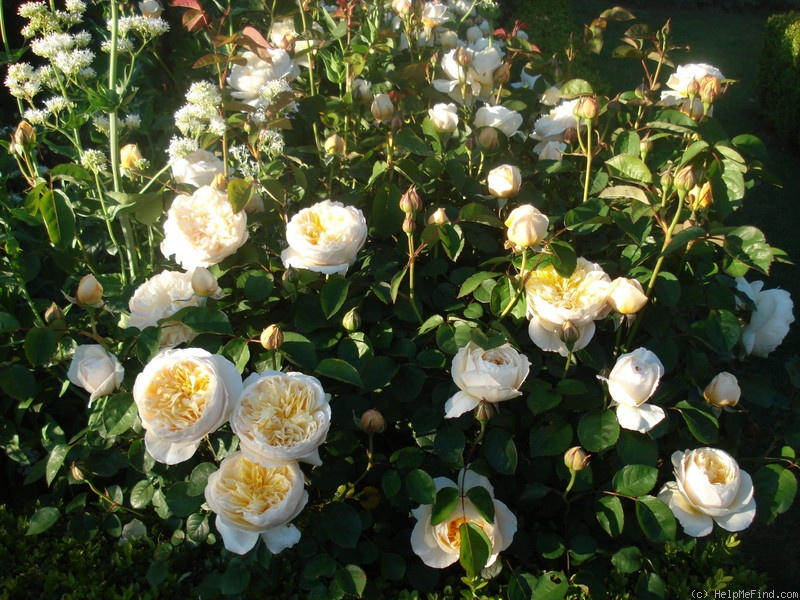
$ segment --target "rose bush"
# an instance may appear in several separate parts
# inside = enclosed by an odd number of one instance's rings
[[[710,571],[698,557],[724,555],[755,517],[769,524],[791,505],[796,489],[791,372],[777,377],[772,362],[794,319],[791,297],[760,282],[783,256],[755,226],[727,224],[763,171],[764,145],[752,135],[728,135],[713,113],[731,84],[714,68],[678,64],[669,29],[630,24],[615,55],[646,66],[634,91],[571,76],[573,66],[541,54],[520,23],[502,23],[489,3],[292,3],[218,5],[197,0],[133,4],[68,0],[62,8],[29,1],[18,8],[33,62],[7,48],[6,86],[18,105],[0,156],[4,238],[0,323],[8,341],[0,350],[0,438],[8,486],[25,508],[38,500],[28,534],[42,533],[62,519],[71,536],[118,536],[124,545],[141,529],[154,557],[145,577],[155,589],[166,580],[193,582],[192,596],[345,597],[682,597],[687,589],[671,579],[677,565],[696,565],[705,583]],[[585,49],[601,51],[603,34],[634,16],[613,8],[585,29]],[[770,436],[752,436],[767,421]]]

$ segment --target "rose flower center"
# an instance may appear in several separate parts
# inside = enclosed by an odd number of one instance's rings
[[[314,390],[302,382],[280,377],[267,377],[255,384],[250,392],[242,398],[237,421],[248,423],[247,430],[240,433],[251,439],[257,437],[270,446],[292,446],[312,436],[319,426],[313,414],[317,409]]]
[[[191,361],[185,360],[167,365],[159,370],[151,379],[145,394],[145,418],[163,425],[171,431],[177,431],[194,425],[202,416],[211,399],[216,386],[212,384],[211,374],[199,365]]]

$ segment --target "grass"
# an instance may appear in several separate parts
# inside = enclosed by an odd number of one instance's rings
[[[797,189],[800,182],[800,148],[784,143],[763,117],[757,99],[758,60],[763,44],[765,24],[770,12],[765,10],[727,13],[681,9],[650,4],[627,6],[639,20],[654,27],[662,27],[669,19],[674,45],[687,46],[686,50],[675,54],[676,63],[707,63],[718,67],[727,77],[738,81],[715,107],[715,114],[731,137],[745,133],[755,134],[766,144],[769,154],[768,171],[776,180],[777,186],[762,182],[748,192],[742,208],[733,218],[733,224],[751,224],[762,230],[770,244],[784,250],[792,264],[774,264],[765,287],[777,287],[788,290],[796,302],[800,297],[800,282],[796,266],[800,259],[800,236],[796,233],[800,219],[800,205]],[[769,576],[769,588],[776,590],[800,590],[794,573],[800,554],[796,532],[800,530],[800,507],[796,499],[792,508],[771,527],[758,522],[741,535],[744,553],[749,565]],[[788,379],[781,366],[797,355],[800,348],[800,326],[796,323],[779,349],[757,367],[768,371],[767,376]],[[607,78],[621,85],[634,86],[639,82],[623,79],[635,70],[619,61],[608,58],[595,61],[595,67]],[[587,23],[612,5],[592,0],[573,2],[578,23]],[[609,24],[603,57],[616,45],[626,26],[619,23]]]

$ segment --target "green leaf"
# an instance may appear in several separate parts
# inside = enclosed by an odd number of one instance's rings
[[[204,462],[197,465],[192,471],[190,475],[186,492],[188,496],[198,496],[203,494],[205,490],[209,476],[217,470],[218,468],[216,464],[209,462]]]
[[[604,411],[596,411],[590,412],[583,416],[578,425],[578,438],[582,445],[590,452],[600,452],[614,445],[619,437],[620,433],[620,427],[614,411],[609,409]]]
[[[341,589],[347,594],[361,598],[366,586],[367,580],[366,574],[359,566],[352,564],[348,564],[342,569],[336,570],[335,580]]]
[[[559,558],[565,553],[566,547],[563,539],[559,534],[551,532],[544,532],[537,536],[535,544],[536,550],[545,558],[552,560]]]
[[[512,436],[508,431],[501,429],[493,428],[488,431],[483,441],[483,454],[487,461],[490,467],[499,473],[507,475],[511,475],[515,472],[518,462],[518,456],[517,449]]]
[[[434,481],[428,473],[420,469],[416,469],[409,472],[406,476],[406,486],[409,492],[409,496],[412,500],[421,504],[434,504],[437,490]]]
[[[353,385],[357,387],[362,387],[364,385],[358,370],[348,363],[338,358],[326,358],[319,362],[314,372],[317,376],[325,377]]]
[[[678,232],[672,239],[660,256],[665,256],[677,250],[682,249],[692,241],[706,236],[706,231],[703,227],[697,226],[692,226]]]
[[[131,507],[138,510],[146,508],[152,500],[155,492],[154,488],[151,482],[147,480],[140,480],[131,488],[130,495],[130,501]]]
[[[455,427],[444,427],[437,432],[434,441],[434,452],[444,461],[450,463],[456,463],[460,461],[466,444],[466,438],[462,430]]]
[[[635,590],[635,596],[637,600],[662,600],[666,598],[666,590],[664,582],[657,573],[652,573],[644,572],[639,576]]]
[[[467,490],[466,495],[484,519],[490,524],[494,524],[495,510],[494,499],[487,489],[481,486],[476,486]]]
[[[238,213],[242,211],[252,199],[255,191],[253,181],[249,181],[240,178],[236,178],[229,181],[227,187],[227,194],[234,213]]]
[[[530,451],[531,457],[546,456],[557,456],[567,450],[572,444],[573,434],[573,430],[571,425],[560,417],[556,416],[547,419],[531,429],[530,436]]]
[[[464,248],[465,241],[461,227],[459,225],[450,223],[439,224],[439,235],[442,246],[448,258],[454,262],[457,261],[458,257]]]
[[[194,331],[198,333],[232,334],[232,327],[228,318],[224,313],[208,306],[189,307],[181,310],[177,314],[182,316],[181,321]],[[174,317],[169,317],[166,321],[174,320]]]
[[[608,168],[611,175],[625,180],[644,183],[652,183],[652,174],[644,162],[638,157],[631,156],[626,154],[621,154],[608,159],[605,164]]]
[[[179,481],[171,486],[167,491],[166,496],[166,503],[169,510],[172,514],[178,517],[185,518],[199,510],[204,501],[203,495],[197,496],[189,496],[188,491],[189,484],[183,481]]]
[[[692,405],[686,401],[680,401],[676,406],[693,436],[700,442],[704,444],[711,444],[716,442],[719,427],[717,418],[709,411]]]
[[[486,565],[491,554],[491,543],[485,532],[476,524],[472,522],[466,522],[461,524],[459,528],[460,544],[460,552],[459,559],[461,564],[469,577],[476,577]]]
[[[323,312],[326,318],[330,319],[342,306],[346,300],[350,285],[349,281],[344,277],[338,274],[334,274],[329,276],[320,293],[320,299]]]
[[[569,243],[558,240],[553,240],[548,244],[547,248],[553,253],[552,262],[555,269],[561,276],[567,278],[572,275],[577,265],[577,257],[575,251]]]
[[[39,197],[37,205],[45,224],[51,243],[58,248],[65,248],[72,244],[75,234],[75,216],[66,199],[58,193],[45,188]]]
[[[627,199],[634,200],[647,205],[651,204],[650,200],[644,190],[638,187],[630,185],[618,185],[603,189],[598,195],[599,198],[622,199]]]
[[[658,470],[652,466],[634,464],[636,465],[626,465],[613,476],[613,486],[615,491],[620,494],[626,496],[638,497],[647,494],[655,486],[658,475]]]
[[[25,337],[24,351],[29,362],[34,366],[41,366],[47,363],[56,351],[57,342],[55,332],[49,329],[45,328],[34,327],[28,331]]]
[[[196,544],[200,544],[205,542],[211,532],[208,515],[201,513],[195,513],[186,518],[186,534],[189,539]]]
[[[20,323],[14,316],[7,312],[0,312],[0,332],[8,331],[18,329],[20,328]]]
[[[496,278],[503,274],[487,271],[479,271],[470,276],[462,283],[457,296],[459,298],[471,293],[483,284],[488,279]]]
[[[108,399],[103,408],[102,415],[103,424],[106,430],[106,435],[109,437],[118,436],[127,431],[134,423],[138,415],[137,407],[133,400],[132,394],[128,393],[118,393]]]
[[[229,596],[240,594],[246,590],[250,583],[251,575],[250,568],[241,562],[235,560],[230,562],[220,581],[220,590],[224,595]]]
[[[791,506],[797,493],[797,480],[795,475],[788,469],[776,464],[771,464],[761,468],[753,475],[753,481],[757,506],[760,514],[768,523],[772,523],[778,515],[787,511]]]
[[[612,555],[611,561],[614,566],[619,572],[627,574],[633,573],[639,571],[641,567],[643,558],[641,550],[637,547],[633,546],[628,546],[620,549]]]
[[[537,581],[536,577],[531,574],[517,571],[512,571],[510,575],[511,579],[508,586],[508,600],[531,600],[534,587]]]
[[[37,387],[36,380],[30,371],[17,363],[5,369],[0,369],[0,386],[5,393],[17,400],[23,401],[33,397],[37,392]]]
[[[621,501],[617,496],[604,496],[597,501],[598,507],[595,515],[600,525],[609,536],[614,537],[621,535],[624,525],[624,513]]]
[[[762,272],[768,274],[770,266],[774,258],[773,250],[766,241],[763,232],[753,226],[742,226],[727,232],[725,236],[723,248],[730,257]]]
[[[459,212],[458,220],[469,222],[478,223],[498,228],[503,228],[504,224],[487,205],[476,202],[471,202],[462,207]]]
[[[652,496],[646,495],[638,498],[636,502],[636,511],[637,519],[642,530],[649,539],[655,542],[665,542],[674,540],[676,533],[676,521],[673,514],[667,505],[660,500]]]
[[[26,535],[37,535],[45,531],[54,525],[60,516],[59,510],[54,507],[45,507],[36,511],[32,517]]]
[[[51,450],[47,459],[46,469],[45,473],[48,486],[51,485],[53,480],[63,464],[66,456],[70,449],[69,445],[65,444],[58,444]]]
[[[431,514],[431,525],[437,525],[447,520],[458,504],[461,496],[458,489],[454,487],[444,487],[437,491]]]
[[[228,358],[234,365],[240,373],[243,372],[250,358],[249,342],[243,338],[238,337],[233,339],[224,346],[221,351],[222,356]]]
[[[345,548],[355,548],[361,535],[361,520],[356,510],[351,506],[342,502],[334,502],[325,506],[322,512],[323,520],[323,526],[326,532],[335,544]]]
[[[307,338],[300,334],[293,332],[286,331],[284,334],[284,341],[279,351],[288,360],[292,363],[304,369],[313,370],[317,364],[317,359],[315,347]]]
[[[574,98],[580,96],[593,95],[594,92],[590,84],[586,81],[582,79],[573,79],[564,83],[562,87],[559,90],[559,97],[564,98]]]
[[[147,582],[153,587],[157,586],[165,580],[168,572],[168,567],[166,559],[156,559],[149,566],[145,575]]]
[[[432,148],[422,139],[414,133],[413,129],[409,127],[403,127],[397,132],[395,140],[397,146],[414,154],[425,156],[432,153]]]
[[[565,597],[569,587],[569,580],[562,572],[556,571],[551,571],[543,574],[539,579],[534,587],[532,598],[536,600],[559,600]]]

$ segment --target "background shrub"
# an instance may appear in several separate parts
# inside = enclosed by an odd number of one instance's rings
[[[800,114],[797,109],[800,104],[800,12],[795,11],[771,16],[767,22],[763,49],[760,57],[759,72],[759,97],[767,117],[782,137],[800,142]]]

